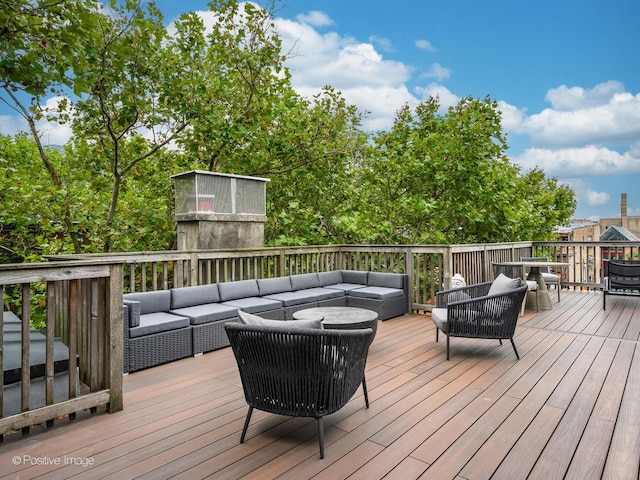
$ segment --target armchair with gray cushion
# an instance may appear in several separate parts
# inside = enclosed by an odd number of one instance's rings
[[[543,266],[538,268],[546,285],[555,285],[557,291],[558,303],[560,300],[560,289],[561,291],[560,277],[557,275],[550,272],[550,268],[548,266]],[[521,257],[521,261],[542,262],[547,262],[549,261],[548,257]],[[528,275],[532,267],[526,267],[524,272]]]
[[[295,321],[277,322],[268,321],[257,324],[228,323],[224,326],[236,359],[246,400],[249,407],[241,436],[240,443],[244,441],[251,417],[254,408],[279,415],[316,418],[318,425],[320,457],[324,459],[324,436],[323,417],[339,410],[353,397],[363,379],[368,349],[373,336],[372,329],[346,330],[311,328],[307,325],[297,325]]]
[[[449,361],[450,337],[460,337],[490,339],[498,339],[501,345],[503,339],[509,339],[511,343],[517,358],[519,357],[513,338],[515,331],[519,311],[527,290],[527,285],[519,278],[512,279],[500,274],[493,282],[487,282],[449,290],[437,292],[437,308],[433,309],[431,313],[433,322],[436,326],[436,341],[439,341],[439,331],[444,332],[447,338],[446,354]]]

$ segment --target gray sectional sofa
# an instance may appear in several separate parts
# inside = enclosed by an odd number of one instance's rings
[[[131,372],[221,348],[229,345],[224,329],[224,323],[237,320],[237,311],[240,310],[274,320],[291,321],[294,311],[319,306],[347,306],[365,308],[376,311],[381,321],[404,314],[408,311],[408,275],[400,274],[347,270],[338,270],[327,272],[303,274],[255,280],[245,280],[148,292],[124,294],[124,372]]]

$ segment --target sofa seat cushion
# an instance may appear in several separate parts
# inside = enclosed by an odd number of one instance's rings
[[[344,292],[347,292],[355,289],[362,288],[366,287],[367,286],[362,284],[348,283],[339,283],[337,284],[327,285],[323,287],[329,289],[335,289],[340,290]]]
[[[132,338],[139,337],[178,329],[190,326],[190,320],[186,317],[171,314],[167,312],[156,312],[143,315],[140,316],[140,325],[129,329],[129,336]]]
[[[338,297],[345,296],[343,291],[327,289],[320,287],[289,292],[285,292],[277,294],[269,295],[262,298],[266,298],[279,301],[286,307],[306,304]]]
[[[263,297],[269,299],[278,301],[282,303],[282,305],[286,307],[300,305],[311,303],[317,300],[315,296],[304,293],[306,291],[298,291],[294,292],[284,292]]]
[[[236,317],[238,310],[236,307],[215,303],[209,303],[211,304],[196,305],[179,309],[171,310],[170,313],[177,315],[189,317],[191,325],[196,325],[218,321]]]
[[[281,309],[283,304],[279,301],[260,297],[250,297],[246,298],[239,298],[221,303],[224,305],[231,306],[249,313],[257,313]]]
[[[307,295],[312,296],[318,301],[329,300],[329,299],[342,297],[345,295],[344,291],[339,290],[335,289],[331,289],[322,287],[318,287],[299,291]]]
[[[376,299],[379,300],[383,300],[401,297],[405,296],[404,295],[404,291],[400,289],[384,287],[370,286],[371,287],[366,287],[355,289],[348,291],[348,295],[352,297]]]

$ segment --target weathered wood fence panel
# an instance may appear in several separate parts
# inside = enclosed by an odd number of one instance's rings
[[[20,429],[26,434],[31,426],[45,422],[50,427],[55,419],[68,415],[72,420],[76,412],[105,405],[110,412],[122,410],[122,351],[123,329],[122,319],[123,269],[121,264],[110,264],[101,260],[0,266],[0,291],[3,301],[0,329],[3,340],[0,344],[0,368],[10,361],[5,346],[5,310],[21,320],[19,346],[11,352],[20,356],[20,384],[5,385],[4,374],[0,382],[0,441],[5,433]],[[66,368],[67,382],[55,382],[61,372],[56,370],[55,350],[63,345],[68,349]],[[19,387],[19,413],[5,414],[5,404],[9,391],[13,392]],[[33,405],[35,389],[43,391],[44,405]],[[34,365],[31,360],[44,353],[44,365]],[[32,329],[32,320],[45,324],[40,330]],[[56,402],[62,396],[64,400]]]

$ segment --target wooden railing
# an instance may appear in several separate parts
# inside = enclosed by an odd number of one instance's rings
[[[553,260],[569,263],[569,267],[561,270],[563,288],[601,289],[603,263],[612,258],[636,258],[640,251],[640,243],[618,242],[517,242],[511,243],[468,245],[352,246],[348,245],[203,251],[142,252],[54,257],[50,263],[21,265],[0,265],[0,290],[5,300],[5,309],[15,310],[27,326],[32,318],[33,304],[44,304],[47,344],[59,337],[69,347],[71,372],[77,368],[80,391],[69,383],[69,400],[54,403],[51,383],[52,361],[47,354],[46,398],[48,406],[30,410],[30,381],[28,369],[22,369],[22,413],[5,417],[0,409],[0,433],[21,429],[66,415],[73,417],[74,412],[107,404],[109,412],[122,409],[122,294],[128,292],[158,290],[184,286],[342,269],[408,273],[410,297],[406,310],[427,311],[432,308],[436,292],[449,287],[453,275],[459,273],[471,284],[493,279],[492,263],[517,260],[525,256],[546,256]],[[29,349],[28,345],[23,350],[22,363],[28,365]],[[38,290],[44,291],[44,296],[36,299],[30,292]],[[22,336],[23,346],[28,344],[29,328]],[[0,366],[4,356],[0,348]]]
[[[123,335],[122,314],[123,272],[121,263],[110,264],[100,259],[79,261],[0,266],[0,291],[5,305],[15,309],[21,320],[20,343],[20,382],[5,386],[3,374],[0,392],[0,442],[5,433],[22,429],[23,434],[28,433],[30,426],[46,422],[49,427],[55,419],[65,416],[75,418],[75,413],[87,409],[95,410],[98,406],[106,405],[109,412],[122,410],[122,347]],[[30,329],[32,320],[36,322],[40,305],[44,307],[41,320],[45,325],[41,331],[47,340],[32,348],[44,348],[44,377],[32,378],[30,362],[32,351],[31,338],[40,335]],[[66,400],[55,402],[61,392],[56,391],[56,372],[54,366],[54,338],[60,339],[68,348],[67,391],[62,393]],[[4,415],[5,398],[11,389],[20,389],[20,414]],[[0,368],[5,363],[4,308],[0,321]],[[35,388],[44,392],[45,405],[32,407]]]

